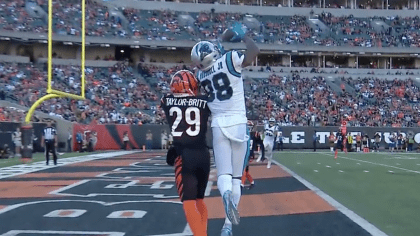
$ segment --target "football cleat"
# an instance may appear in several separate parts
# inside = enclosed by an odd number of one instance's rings
[[[225,211],[227,217],[233,224],[238,225],[240,221],[240,217],[236,204],[234,204],[232,193],[229,189],[228,191],[225,192],[223,196],[223,200]]]
[[[222,229],[221,232],[221,236],[230,236],[234,235],[232,233],[232,225],[225,224]]]

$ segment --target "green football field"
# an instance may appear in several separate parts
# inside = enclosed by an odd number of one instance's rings
[[[315,152],[281,152],[273,154],[276,160],[342,204],[386,233],[391,236],[420,236],[420,154],[414,153],[339,153],[338,159],[334,159],[334,154],[327,151]]]

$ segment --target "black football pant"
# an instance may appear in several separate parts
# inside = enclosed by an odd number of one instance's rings
[[[175,159],[175,177],[178,193],[182,201],[201,199],[203,199],[205,194],[206,189],[209,176],[210,168],[210,156],[208,148],[204,148],[196,149],[182,148],[182,153]]]
[[[53,155],[54,163],[56,166],[57,162],[57,156],[55,146],[55,141],[48,141],[48,139],[45,143],[45,147],[46,163],[48,166],[49,162],[49,157],[50,151]]]

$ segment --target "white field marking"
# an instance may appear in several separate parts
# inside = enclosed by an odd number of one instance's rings
[[[370,172],[368,170],[364,170],[365,174],[366,173]]]
[[[327,165],[327,166],[325,167],[330,168],[332,167]]]
[[[318,172],[318,170],[314,170],[314,172]]]
[[[319,165],[322,163],[317,163]]]
[[[44,215],[44,217],[57,218],[76,218],[81,216],[82,215],[87,212],[86,210],[82,209],[61,209],[50,212]],[[73,211],[69,214],[61,215],[60,213],[64,212],[62,211]]]
[[[339,170],[340,174],[341,173],[345,171]]]
[[[205,196],[210,196],[211,190],[212,190],[213,182],[214,181],[208,181],[205,192]]]
[[[60,188],[50,192],[49,194],[60,195],[61,195],[61,191],[62,192],[75,187],[81,185],[90,181],[92,180],[90,179],[85,179],[67,186]]]
[[[355,213],[319,189],[289,169],[278,162],[274,160],[273,161],[274,163],[279,166],[295,178],[322,198],[353,221],[364,229],[371,234],[377,236],[387,236],[387,235],[372,224]]]
[[[336,163],[338,165],[341,163]]]
[[[86,231],[49,231],[29,230],[13,230],[1,235],[0,236],[16,236],[23,233],[26,234],[60,234],[67,235],[71,234],[82,235],[96,235],[117,236],[123,236],[126,234],[122,232],[106,232]],[[187,225],[182,233],[169,234],[155,235],[148,235],[151,236],[189,236],[193,235],[190,228],[189,229],[188,223]]]
[[[12,230],[2,235],[0,235],[1,236],[16,236],[22,234],[41,234],[39,235],[48,234],[53,234],[72,235],[70,234],[77,235],[97,235],[116,236],[123,236],[126,234],[122,232],[108,232],[88,231],[56,231],[28,230]]]
[[[102,181],[106,182],[110,181],[113,182],[118,181],[127,182],[127,180],[123,179],[86,179],[75,183],[56,190],[50,192],[49,194],[59,195],[64,196],[71,196],[87,198],[91,197],[102,196],[131,196],[148,197],[152,197],[161,199],[172,198],[176,198],[179,196],[166,196],[163,194],[124,194],[114,193],[116,194],[110,193],[111,194],[103,193],[92,193],[85,195],[76,194],[70,193],[65,193],[63,192],[67,190],[86,183],[90,181]],[[142,184],[141,185],[137,185],[134,187],[147,187],[152,185]],[[138,180],[134,180],[130,182],[140,183],[142,182]]]
[[[297,162],[297,164],[302,164],[299,162]]]
[[[132,201],[112,202],[108,202],[89,200],[45,200],[43,201],[38,201],[21,203],[8,206],[0,210],[0,215],[12,210],[25,206],[45,203],[66,202],[78,202],[91,203],[95,203],[100,204],[104,206],[110,206],[122,204],[133,203],[169,203],[178,204],[182,205],[182,202],[177,201],[159,200],[146,200]]]
[[[350,160],[361,162],[362,162],[375,165],[383,166],[385,167],[397,169],[409,172],[420,174],[420,171],[416,171],[407,169],[394,166],[384,164],[373,162],[365,161],[351,158],[347,157],[338,156],[338,158],[340,158]],[[325,154],[323,155],[327,155],[329,154]]]
[[[357,163],[357,165],[362,165],[359,163]]]
[[[390,173],[395,173],[392,171],[387,171]]]
[[[68,165],[78,163],[107,158],[115,157],[129,154],[138,153],[142,151],[116,151],[118,152],[99,153],[83,156],[78,156],[60,159],[59,158],[57,166],[53,165],[45,166],[45,161],[41,161],[28,164],[22,164],[9,167],[0,168],[0,179],[26,174],[38,171],[43,170],[54,168],[60,166]]]
[[[420,159],[420,158],[416,157],[399,156],[395,156],[389,155],[389,157],[385,157],[385,159],[391,159],[406,160],[416,160]]]

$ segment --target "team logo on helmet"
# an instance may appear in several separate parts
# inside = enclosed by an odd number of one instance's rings
[[[180,94],[185,94],[194,96],[198,94],[199,89],[198,82],[194,75],[189,71],[185,70],[183,70],[176,72],[172,77],[172,79],[170,85],[171,92],[175,95]]]
[[[199,47],[199,51],[200,59],[202,60],[206,57],[204,56],[210,55],[208,54],[212,53],[212,51],[209,46],[208,44],[202,44],[200,48]]]

